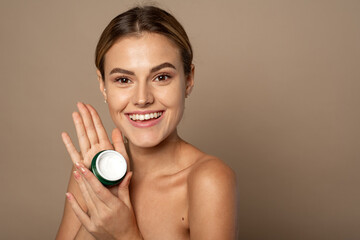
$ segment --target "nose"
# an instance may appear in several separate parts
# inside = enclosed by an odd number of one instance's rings
[[[148,86],[147,82],[139,82],[139,84],[135,87],[135,91],[133,97],[133,104],[136,106],[141,107],[145,107],[153,103],[154,99],[151,88],[151,86]]]

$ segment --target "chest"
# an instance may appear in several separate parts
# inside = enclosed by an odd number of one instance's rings
[[[188,197],[186,181],[179,179],[166,178],[158,181],[146,181],[132,185],[131,190],[131,198],[138,225],[145,239],[188,239],[189,235],[188,224]]]

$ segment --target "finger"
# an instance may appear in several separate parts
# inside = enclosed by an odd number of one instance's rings
[[[89,217],[81,208],[75,197],[70,193],[69,192],[65,194],[75,214],[78,218],[80,222],[84,225],[86,229],[89,229],[92,223],[91,224],[91,220]]]
[[[78,139],[79,143],[80,149],[83,154],[87,152],[90,147],[90,143],[85,129],[84,124],[80,115],[78,112],[74,112],[72,115],[74,124],[75,126]]]
[[[121,131],[117,128],[114,128],[112,132],[112,139],[115,150],[121,153],[126,159],[127,161],[127,154],[123,139]]]
[[[112,132],[112,139],[114,147],[115,150],[121,154],[122,154],[126,161],[127,165],[127,171],[131,170],[130,169],[130,163],[129,158],[127,154],[126,148],[124,142],[121,131],[117,128],[114,128]]]
[[[74,164],[77,162],[81,161],[81,157],[79,153],[72,142],[71,138],[69,136],[66,132],[64,132],[61,134],[63,142],[66,148],[68,153],[69,153],[71,159]]]
[[[118,190],[118,195],[119,199],[121,199],[129,208],[131,205],[129,190],[129,186],[131,178],[132,178],[133,172],[129,171],[131,172],[128,172],[123,180],[119,185]]]
[[[94,125],[91,115],[84,103],[78,102],[77,105],[78,108],[84,123],[86,132],[91,145],[93,145],[99,142],[98,138]]]
[[[97,209],[93,201],[93,198],[91,197],[85,182],[83,181],[82,177],[78,171],[74,171],[73,174],[76,181],[77,182],[88,209],[90,215],[97,213]]]
[[[110,143],[108,136],[100,118],[97,112],[90,104],[86,104],[86,106],[90,113],[98,136],[99,142],[108,142]]]
[[[101,200],[103,204],[104,204],[109,207],[110,207],[113,202],[118,199],[106,188],[105,188],[89,169],[88,169],[83,165],[79,163],[77,165],[76,163],[76,168],[80,171],[84,179],[84,180],[87,184],[89,195],[91,196],[94,203],[98,209],[103,206],[96,200]]]

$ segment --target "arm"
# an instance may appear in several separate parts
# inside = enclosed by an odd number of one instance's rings
[[[205,161],[195,168],[189,176],[188,182],[189,194],[189,215],[190,239],[205,240],[219,239],[228,240],[235,240],[237,231],[236,177],[233,171],[220,160],[218,159],[210,159]]]
[[[73,163],[79,162],[84,164],[88,169],[90,166],[92,158],[98,151],[114,148],[109,139],[101,121],[101,120],[96,111],[92,106],[79,103],[77,105],[79,112],[74,112],[72,116],[76,131],[80,148],[80,153],[75,147],[71,139],[67,133],[62,133],[62,139]],[[78,232],[81,226],[81,223],[73,211],[71,206],[67,200],[64,209],[63,216],[56,238],[57,239],[74,239]],[[68,185],[67,192],[71,192],[78,202],[84,212],[88,212],[88,210],[80,189],[72,173]],[[74,166],[72,172],[77,169]],[[123,149],[119,150],[123,152]]]
[[[104,187],[92,173],[89,169],[93,156],[101,150],[114,149],[123,155],[129,164],[128,159],[121,132],[116,128],[112,133],[113,146],[109,141],[106,132],[96,111],[89,105],[78,103],[78,108],[80,113],[74,113],[73,118],[78,138],[81,154],[77,151],[68,134],[64,133],[62,135],[63,141],[70,156],[75,166],[75,170],[70,179],[68,190],[66,195],[68,200],[65,206],[64,215],[57,237],[59,239],[95,239],[141,239],[141,234],[139,231],[131,204],[128,188],[132,173],[127,173],[123,181],[117,186],[109,188]]]

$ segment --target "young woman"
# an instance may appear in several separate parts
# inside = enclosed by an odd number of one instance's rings
[[[62,138],[74,164],[73,173],[69,183],[63,218],[56,239],[139,239],[172,240],[176,239],[217,240],[236,239],[236,182],[234,172],[219,159],[202,152],[179,137],[177,131],[177,127],[183,115],[185,99],[190,93],[194,84],[194,67],[192,63],[193,53],[187,34],[177,20],[164,10],[151,6],[132,8],[112,20],[102,34],[96,49],[96,66],[100,88],[116,128],[112,131],[112,143],[110,142],[99,117],[94,108],[88,104],[78,103],[78,112],[72,113],[81,152],[79,154],[67,133],[63,133]],[[119,185],[109,188],[103,186],[89,169],[92,158],[98,151],[113,149],[121,153],[127,160],[130,170]],[[127,139],[126,145],[122,139]]]

